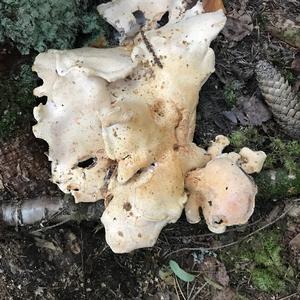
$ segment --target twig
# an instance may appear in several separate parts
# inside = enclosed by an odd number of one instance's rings
[[[153,48],[153,47],[145,35],[144,31],[142,29],[141,31],[141,35],[148,51],[152,54],[154,61],[158,66],[158,67],[162,69],[163,67],[162,63],[161,62],[157,56]]]
[[[205,248],[201,247],[193,248],[183,248],[175,250],[167,254],[165,257],[166,258],[172,255],[180,252],[189,251],[204,251],[202,250],[210,251],[214,251],[229,247],[237,244],[251,237],[261,231],[269,227],[277,222],[285,216],[293,207],[293,205],[292,204],[289,208],[284,211],[281,215],[271,222],[261,227],[249,234],[236,241],[224,245],[213,247]]]
[[[174,285],[176,293],[178,300],[180,300],[180,297],[178,292],[177,285],[175,279],[176,281],[175,277],[176,279],[176,275],[173,279],[174,279]]]
[[[193,296],[191,299],[191,300],[198,299],[196,297],[198,296],[201,291],[205,288],[208,283],[206,281],[197,291]]]
[[[81,265],[83,276],[83,283],[84,295],[84,299],[88,298],[87,297],[86,290],[86,277],[85,273],[84,256],[84,245],[83,232],[81,227],[80,229],[81,246],[80,249],[81,247]]]
[[[219,290],[223,290],[224,288],[222,285],[214,281],[208,277],[204,275],[203,277],[207,283],[208,283],[215,288]]]
[[[184,300],[186,300],[186,298],[183,293],[177,278],[177,276],[175,276],[175,279],[176,283],[178,286],[180,293],[182,296]]]
[[[285,300],[290,299],[290,298],[299,294],[300,293],[296,292],[294,293],[278,299],[276,300]]]
[[[34,234],[39,232],[43,232],[48,230],[62,225],[70,221],[70,219],[66,219],[56,224],[50,225],[52,226],[43,227],[39,229],[32,231],[29,233]]]
[[[190,300],[193,292],[195,288],[196,282],[195,280],[194,282],[190,292],[187,292],[187,296],[188,294],[187,299],[188,300]]]

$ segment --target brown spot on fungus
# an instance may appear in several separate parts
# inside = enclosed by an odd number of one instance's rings
[[[125,211],[130,211],[132,207],[130,203],[128,202],[127,202],[123,204],[123,209],[127,210]]]

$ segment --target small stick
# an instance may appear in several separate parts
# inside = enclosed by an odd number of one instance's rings
[[[158,66],[158,67],[162,69],[163,67],[162,63],[161,62],[157,56],[153,48],[153,47],[145,35],[144,31],[142,29],[141,31],[140,30],[141,34],[141,35],[146,46],[146,47],[148,50],[152,55],[154,59],[154,61]]]

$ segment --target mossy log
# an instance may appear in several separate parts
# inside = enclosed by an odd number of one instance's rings
[[[285,169],[269,170],[263,171],[255,177],[255,181],[258,187],[257,199],[263,201],[278,199],[284,199],[300,195],[300,167],[298,164],[296,171],[292,175],[288,173]]]

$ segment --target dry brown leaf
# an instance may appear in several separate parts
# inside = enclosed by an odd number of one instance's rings
[[[238,42],[245,38],[246,36],[250,35],[253,30],[253,24],[251,16],[247,14],[242,14],[241,16],[238,12],[234,12],[230,14],[232,15],[227,16],[227,21],[225,26],[222,32],[227,39],[229,40]]]
[[[271,119],[272,115],[270,111],[264,102],[259,98],[254,95],[251,97],[240,97],[237,102],[236,106],[230,111],[223,112],[223,115],[232,122],[236,124],[239,123],[242,125],[250,125],[259,126],[270,119]]]
[[[222,0],[203,0],[202,2],[204,11],[207,12],[213,12],[218,10],[221,9],[226,13],[226,11]]]
[[[289,243],[291,247],[297,251],[300,251],[300,233],[299,233],[289,242],[291,243]]]
[[[300,74],[300,52],[296,54],[294,59],[291,65],[291,69],[295,71],[295,72]]]
[[[268,22],[266,26],[266,30],[270,32],[273,36],[294,47],[299,49],[300,47],[300,25],[287,17],[283,15],[277,15],[273,16],[273,15],[269,16],[268,14]]]
[[[237,295],[236,294],[232,289],[228,287],[229,288],[224,288],[226,289],[216,291],[216,292],[213,297],[212,300],[233,300],[237,299]]]
[[[226,270],[225,265],[214,257],[206,257],[203,262],[199,265],[199,269],[203,274],[203,275],[207,277],[211,280],[223,286],[223,287],[227,287],[229,284],[229,277]]]

